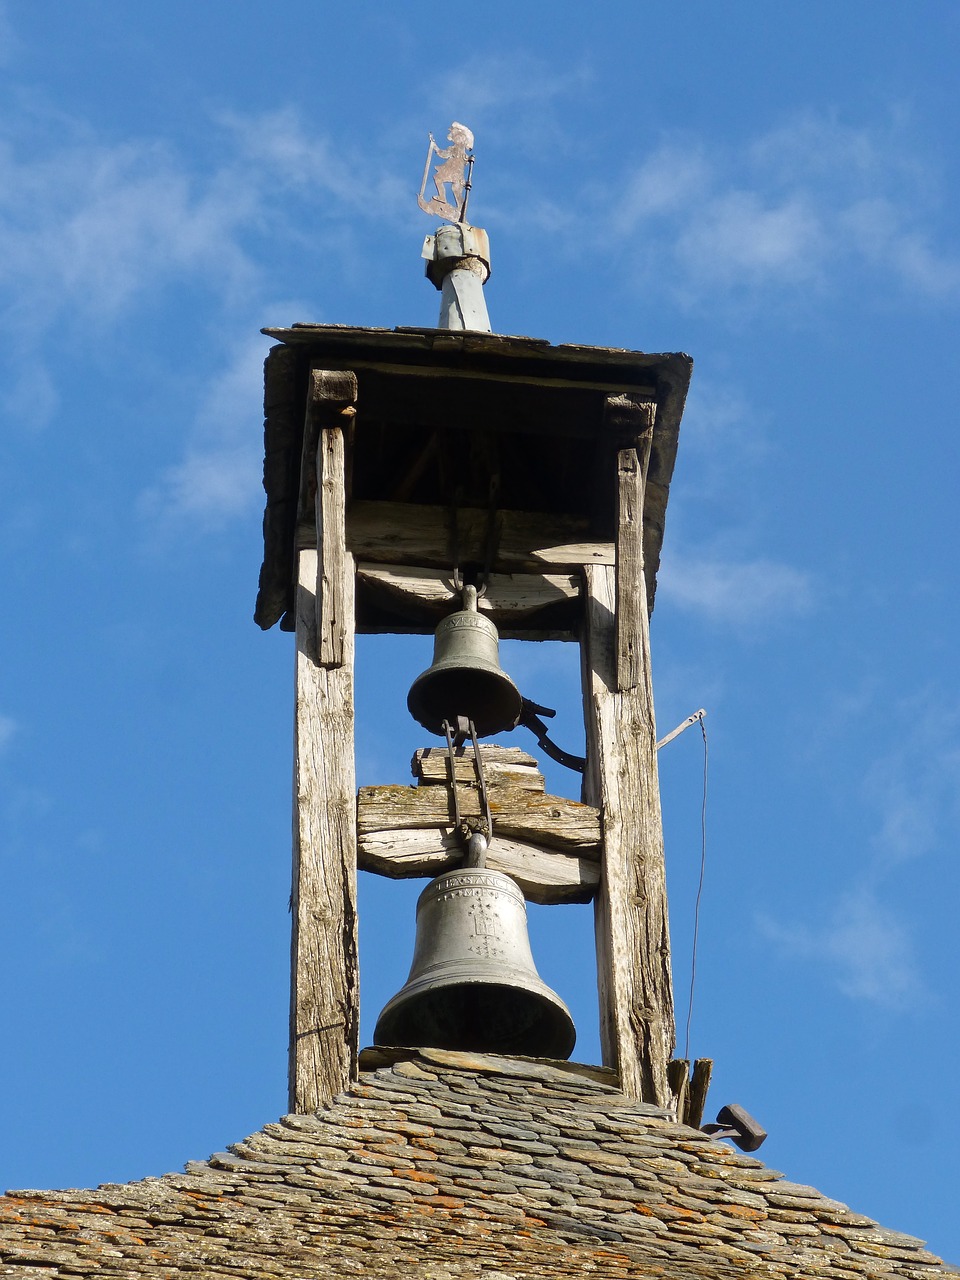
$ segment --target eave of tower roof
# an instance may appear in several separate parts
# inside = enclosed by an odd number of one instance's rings
[[[271,351],[265,364],[264,557],[255,619],[263,627],[290,625],[298,519],[300,512],[305,393],[308,366],[357,372],[359,387],[356,421],[359,441],[367,423],[374,422],[376,432],[493,431],[505,439],[522,437],[549,444],[541,454],[558,512],[564,511],[564,495],[555,478],[562,472],[582,502],[591,507],[598,529],[613,512],[613,492],[598,492],[615,472],[607,455],[629,442],[607,405],[619,397],[650,401],[657,405],[644,501],[644,553],[648,600],[653,604],[669,488],[675,463],[680,422],[692,370],[692,358],[681,353],[653,354],[467,331],[402,328],[391,330],[329,325],[298,325],[262,331],[282,344]],[[445,506],[452,495],[435,491],[429,500]]]

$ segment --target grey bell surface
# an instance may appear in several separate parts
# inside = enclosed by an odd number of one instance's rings
[[[465,592],[466,607],[445,617],[435,630],[433,664],[414,681],[408,696],[408,709],[415,720],[431,732],[442,736],[444,719],[453,725],[461,715],[474,722],[478,738],[514,729],[520,717],[523,699],[515,684],[499,665],[499,636],[495,624],[476,610],[476,591],[468,587]]]
[[[523,893],[509,876],[485,869],[448,871],[430,882],[417,903],[417,934],[408,983],[386,1004],[376,1024],[375,1043],[385,1045],[426,1046],[476,1052],[490,1052],[559,1059],[569,1058],[577,1038],[571,1015],[562,1000],[538,977],[529,943]]]

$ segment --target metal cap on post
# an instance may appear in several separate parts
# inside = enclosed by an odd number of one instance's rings
[[[485,230],[465,224],[441,226],[435,236],[426,236],[422,256],[427,259],[426,274],[441,292],[441,305],[438,327],[459,330],[467,329],[491,332],[491,326],[482,287],[490,275],[488,236]]]

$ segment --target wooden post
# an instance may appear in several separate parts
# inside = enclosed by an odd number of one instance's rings
[[[643,574],[642,529],[644,451],[622,450],[618,458],[617,566],[584,565],[583,679],[588,761],[584,781],[584,800],[602,809],[603,855],[600,890],[595,901],[601,1045],[604,1063],[618,1071],[624,1093],[668,1107],[674,1098],[666,1073],[675,1039],[654,711],[650,673],[649,625]]]
[[[289,1096],[290,1110],[301,1114],[313,1112],[357,1078],[359,1022],[356,889],[356,826],[353,682],[354,656],[354,561],[346,547],[345,516],[346,467],[344,433],[340,425],[328,425],[332,413],[344,414],[344,388],[335,381],[336,395],[325,395],[324,375],[315,372],[307,416],[307,436],[316,423],[316,504],[317,550],[301,550],[298,563],[294,806],[293,911]]]
[[[346,566],[346,480],[345,429],[352,425],[357,391],[356,376],[348,372],[333,372],[313,369],[305,430],[305,452],[316,442],[316,494],[315,505],[318,558],[316,589],[318,660],[324,666],[344,665],[347,633],[355,626],[352,588],[353,574]],[[311,459],[304,457],[308,468]]]

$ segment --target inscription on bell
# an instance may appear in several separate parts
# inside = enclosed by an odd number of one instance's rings
[[[512,896],[522,897],[520,890],[511,882],[504,883],[504,878],[501,874],[489,875],[478,872],[471,872],[465,875],[458,875],[454,873],[445,873],[445,890],[462,889],[474,889],[481,888]]]

